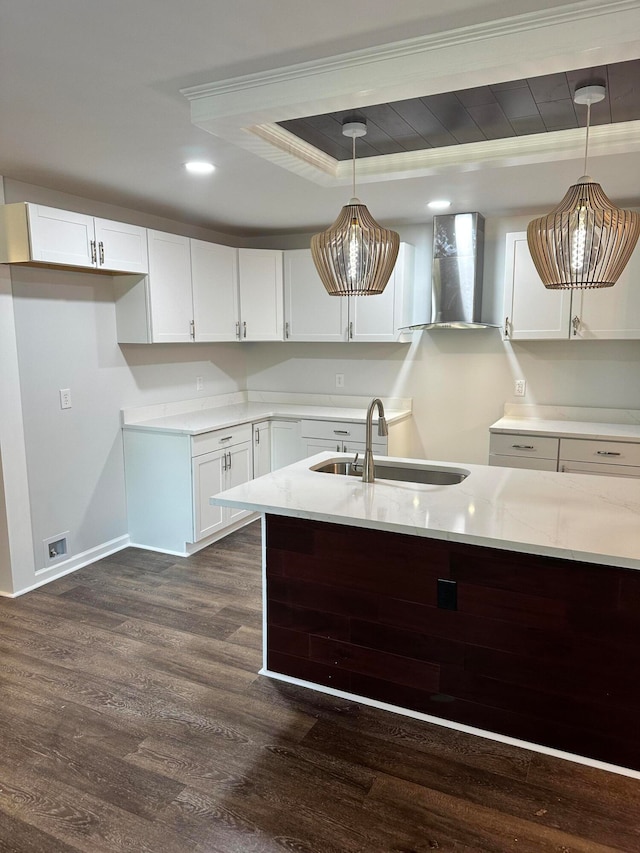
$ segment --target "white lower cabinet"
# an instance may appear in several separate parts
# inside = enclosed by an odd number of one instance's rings
[[[302,420],[300,430],[305,456],[314,455],[325,450],[346,453],[358,453],[362,456],[365,450],[366,424],[340,421]],[[407,420],[388,426],[388,436],[379,436],[377,432],[377,421],[374,417],[372,437],[372,449],[375,455],[405,456],[408,452]]]
[[[306,454],[303,447],[300,431],[300,420],[273,419],[271,423],[271,470],[276,470],[305,458]]]
[[[612,476],[640,478],[640,442],[627,442],[611,441],[606,439],[562,438],[554,436],[539,436],[525,433],[521,434],[491,433],[489,464],[498,466],[562,472],[567,473],[585,473]]]
[[[595,339],[640,339],[640,247],[637,247],[617,283],[610,288],[579,290],[549,290],[544,287],[531,258],[525,232],[513,232],[506,236],[504,318],[503,337],[507,340],[569,339],[573,341]]]
[[[179,554],[190,553],[243,523],[251,514],[243,510],[210,506],[209,498],[220,491],[252,479],[253,468],[251,424],[244,424],[227,430],[216,430],[195,436],[151,430],[124,429],[125,475],[129,532],[132,545]]]
[[[213,451],[193,458],[193,479],[195,518],[194,542],[210,536],[251,515],[250,512],[231,507],[212,506],[209,501],[210,497],[224,490],[249,481],[253,477],[252,458],[252,446],[249,440],[226,449]]]
[[[253,477],[255,478],[271,472],[272,468],[271,451],[271,425],[269,421],[264,421],[253,424]]]

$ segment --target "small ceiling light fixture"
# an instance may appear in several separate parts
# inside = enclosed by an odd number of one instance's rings
[[[189,161],[184,164],[185,168],[189,173],[203,175],[210,174],[215,171],[215,167],[212,163],[203,161]]]
[[[337,296],[362,295],[376,295],[382,293],[392,273],[398,254],[400,239],[398,233],[384,228],[375,221],[367,209],[355,195],[355,139],[366,134],[366,124],[362,119],[348,118],[343,123],[342,133],[352,138],[352,156],[353,168],[352,189],[353,195],[348,205],[344,206],[335,222],[325,231],[313,236],[311,240],[312,257],[320,277],[328,293]]]
[[[443,210],[449,208],[451,205],[451,201],[442,199],[444,200],[434,200],[427,203],[427,207],[434,210]]]
[[[601,85],[590,85],[575,89],[574,102],[587,106],[584,176],[571,186],[562,200],[548,215],[531,221],[527,231],[527,240],[533,261],[545,287],[549,289],[580,289],[609,287],[614,285],[629,260],[640,234],[640,214],[618,208],[607,198],[600,185],[586,174],[591,105],[604,99],[606,89]]]

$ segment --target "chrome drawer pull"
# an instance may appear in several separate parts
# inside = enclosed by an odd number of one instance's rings
[[[350,435],[350,431],[346,430],[335,430],[334,428],[334,434],[339,435]]]
[[[597,455],[605,456],[610,457],[618,457],[622,455],[620,452],[604,451],[597,451],[596,454]]]
[[[230,436],[224,437],[219,439],[219,443],[225,442],[231,440],[233,437],[233,435],[228,435]]]
[[[517,449],[530,450],[534,450],[536,446],[532,445],[528,445],[514,444],[513,443],[512,448]]]

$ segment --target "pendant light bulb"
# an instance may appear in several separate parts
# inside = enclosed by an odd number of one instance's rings
[[[527,231],[527,240],[533,261],[545,287],[549,289],[585,289],[609,287],[615,284],[627,263],[640,236],[640,214],[618,208],[608,199],[600,185],[587,175],[587,166],[591,105],[605,99],[605,86],[592,85],[577,88],[573,101],[587,107],[584,165],[584,176],[569,189],[560,203],[546,216],[530,222]]]
[[[366,134],[366,125],[362,120],[348,119],[343,124],[343,134],[352,138],[352,197],[348,205],[344,206],[336,221],[325,231],[313,236],[311,242],[312,257],[319,275],[328,293],[339,296],[360,295],[374,295],[382,293],[390,277],[397,258],[400,239],[396,232],[382,228],[373,218],[367,209],[355,195],[355,139]]]

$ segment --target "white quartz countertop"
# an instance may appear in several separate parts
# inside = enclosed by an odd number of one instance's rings
[[[310,471],[311,466],[335,459],[351,461],[351,456],[325,452],[216,495],[210,502],[267,513],[389,531],[581,561],[640,569],[640,480],[621,478],[413,460],[401,460],[412,466],[431,465],[466,469],[471,473],[463,482],[448,487],[379,480],[366,485],[360,478]]]
[[[524,434],[530,435],[593,439],[608,439],[620,441],[640,441],[640,424],[609,423],[513,417],[505,416],[490,426],[491,433]]]
[[[218,429],[224,429],[243,423],[250,423],[269,418],[329,420],[356,423],[364,423],[366,419],[366,408],[335,407],[318,405],[300,405],[276,402],[246,402],[237,404],[174,414],[123,424],[124,429],[160,431],[192,435],[196,435]],[[385,409],[387,422],[393,424],[411,416],[411,409]]]

